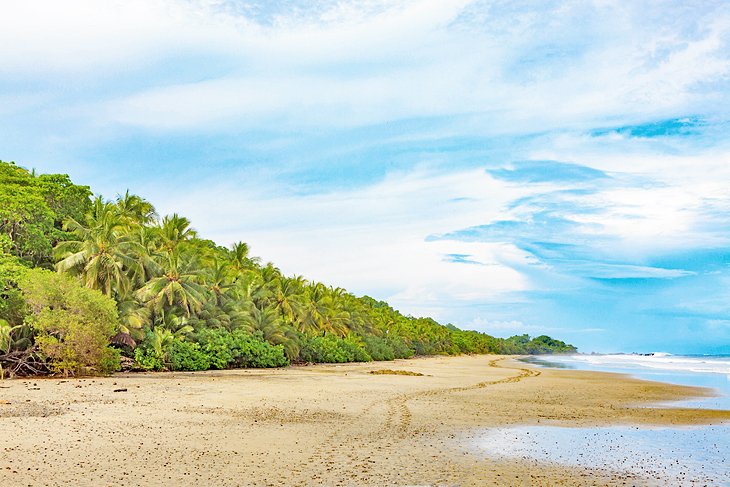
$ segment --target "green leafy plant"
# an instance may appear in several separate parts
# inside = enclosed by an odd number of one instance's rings
[[[48,360],[52,369],[65,375],[84,373],[110,373],[114,368],[110,363],[114,352],[109,351],[109,338],[118,327],[117,307],[114,301],[97,291],[80,286],[77,281],[66,275],[56,274],[42,269],[32,269],[18,283],[31,312],[26,320],[36,333],[35,341],[41,352]]]

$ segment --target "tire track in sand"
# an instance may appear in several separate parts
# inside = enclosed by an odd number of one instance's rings
[[[519,371],[517,375],[494,380],[480,382],[466,386],[431,389],[405,394],[399,394],[394,397],[372,401],[358,415],[360,419],[368,420],[372,418],[372,411],[380,406],[385,408],[385,416],[379,428],[366,434],[345,434],[345,425],[337,427],[330,432],[318,450],[311,454],[306,464],[319,465],[321,473],[326,476],[335,474],[339,481],[333,485],[344,485],[352,481],[352,473],[357,470],[365,474],[371,462],[367,449],[352,448],[346,454],[348,461],[337,463],[336,458],[341,455],[341,449],[349,445],[375,445],[379,448],[392,446],[396,442],[409,438],[412,414],[407,402],[415,399],[482,389],[494,385],[519,382],[527,378],[539,376],[541,372],[534,369],[497,365],[506,358],[499,358],[490,361],[487,366]],[[323,478],[318,474],[313,478],[302,481],[306,484],[313,480],[321,482]]]
[[[505,358],[500,358],[489,361],[489,367],[521,371],[518,375],[490,381],[483,381],[472,385],[437,389],[431,389],[403,395],[388,400],[389,406],[389,412],[396,416],[395,420],[389,417],[386,422],[391,424],[395,423],[397,426],[396,431],[403,437],[407,436],[408,431],[412,418],[412,414],[407,405],[408,401],[424,397],[431,397],[446,394],[450,394],[485,388],[494,385],[519,382],[527,378],[540,376],[541,372],[535,369],[516,367],[506,367],[498,365],[498,362],[505,360]]]

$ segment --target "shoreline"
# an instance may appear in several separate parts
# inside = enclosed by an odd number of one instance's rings
[[[6,438],[6,448],[0,452],[0,481],[18,485],[181,484],[254,485],[404,485],[421,484],[500,485],[504,484],[585,485],[587,477],[600,485],[621,485],[629,478],[634,485],[653,485],[651,479],[611,470],[564,466],[533,461],[486,457],[464,449],[464,440],[484,429],[526,425],[577,427],[618,426],[693,426],[730,421],[730,411],[662,406],[658,403],[709,395],[707,389],[638,380],[614,373],[540,369],[505,356],[457,356],[349,364],[327,364],[276,369],[245,369],[199,372],[122,373],[106,378],[80,378],[14,379],[0,390],[0,414],[0,437]],[[424,376],[374,375],[369,371],[386,369],[407,370]]]

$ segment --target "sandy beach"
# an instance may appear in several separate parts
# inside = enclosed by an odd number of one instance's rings
[[[464,446],[484,428],[514,425],[540,425],[589,426],[622,424],[645,425],[684,425],[717,423],[730,420],[730,411],[655,407],[658,402],[707,395],[708,390],[636,380],[613,374],[536,368],[510,358],[482,356],[428,358],[363,364],[302,366],[271,370],[237,370],[194,373],[125,374],[107,378],[10,380],[0,381],[0,484],[8,485],[450,485],[653,485],[656,479],[605,469],[590,469],[544,464],[531,460],[489,458]],[[371,374],[384,369],[407,371],[423,375]]]

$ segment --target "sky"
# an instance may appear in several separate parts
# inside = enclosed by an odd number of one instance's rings
[[[62,172],[110,199],[127,189],[150,200],[162,215],[175,212],[187,216],[201,235],[223,245],[245,240],[263,261],[272,261],[286,274],[296,274],[388,301],[402,312],[500,336],[548,334],[571,342],[584,352],[730,353],[730,3],[724,0],[650,1],[327,0],[204,0],[46,1],[0,2],[0,158],[42,172]]]

